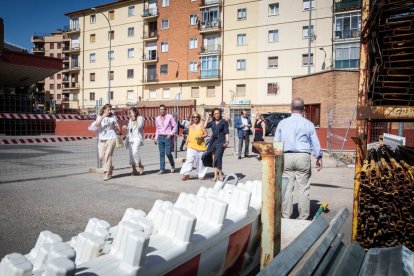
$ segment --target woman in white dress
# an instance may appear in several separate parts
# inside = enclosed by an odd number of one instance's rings
[[[129,112],[130,119],[126,131],[127,131],[126,146],[128,150],[129,154],[130,165],[132,166],[132,171],[131,175],[143,174],[144,168],[141,162],[141,158],[139,150],[144,144],[144,130],[143,132],[144,124],[144,119],[139,113],[137,107],[130,107]]]

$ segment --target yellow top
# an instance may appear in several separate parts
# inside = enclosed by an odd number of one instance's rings
[[[200,142],[195,138],[197,137],[201,137],[203,134],[203,132],[201,128],[197,129],[199,130],[194,130],[194,129],[191,125],[189,128],[188,138],[187,136],[188,142],[187,147],[199,151],[205,151],[206,149],[206,145],[204,139],[200,140],[202,141]]]

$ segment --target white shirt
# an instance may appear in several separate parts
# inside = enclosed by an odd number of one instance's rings
[[[143,129],[144,125],[144,119],[142,116],[138,116],[137,119],[137,124],[135,125],[131,119],[129,120],[127,132],[128,140],[129,142],[138,141],[139,145],[141,146],[143,145],[144,137],[144,133]]]
[[[107,117],[103,118],[100,124],[100,128],[96,126],[96,121],[91,124],[88,129],[92,131],[97,131],[99,141],[100,140],[109,140],[117,137],[116,131],[112,128],[112,124],[114,124],[116,130],[117,128],[118,130],[118,125],[117,121],[116,116],[109,116],[111,117]],[[99,116],[98,116],[97,120],[103,117]]]
[[[248,130],[249,128],[248,126],[248,122],[247,117],[245,118],[242,117],[241,120],[242,118],[242,124],[245,125],[244,130]]]

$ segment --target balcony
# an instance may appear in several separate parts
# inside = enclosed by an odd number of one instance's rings
[[[68,64],[63,64],[63,71],[68,72],[76,72],[80,70],[79,64],[76,63],[69,66]]]
[[[67,34],[67,35],[80,33],[80,28],[78,27],[74,28],[76,27],[71,27],[73,28],[69,28],[64,30],[65,34]]]
[[[42,34],[34,34],[32,37],[31,41],[34,43],[37,42],[44,42],[44,36],[46,35]]]
[[[144,19],[148,19],[157,18],[158,16],[158,8],[156,7],[152,7],[154,8],[147,8],[143,10],[143,12],[142,16]]]
[[[215,55],[220,55],[221,51],[221,46],[219,45],[208,45],[206,46],[202,46],[199,54],[200,56]]]
[[[68,83],[69,82],[69,78],[67,77],[63,77],[62,79],[62,83]]]
[[[202,8],[217,6],[221,6],[222,2],[221,0],[200,0],[199,4],[201,9]]]
[[[361,31],[357,29],[353,29],[355,30],[345,30],[335,31],[335,36],[334,40],[338,40],[353,39],[360,39]]]
[[[75,46],[69,47],[66,46],[62,48],[62,52],[65,53],[73,53],[80,52],[80,48],[79,46]]]
[[[156,63],[158,61],[157,52],[158,51],[154,50],[148,55],[144,55],[141,59],[144,63]]]
[[[158,34],[157,30],[152,30],[154,31],[146,32],[144,33],[143,37],[142,37],[144,41],[154,41],[158,39]]]
[[[220,70],[218,69],[209,69],[205,70],[201,69],[200,78],[201,79],[219,79],[220,77]]]
[[[66,63],[70,61],[70,60],[69,56],[64,56],[62,59],[63,63]]]
[[[199,24],[199,29],[200,33],[208,33],[220,31],[221,27],[221,21],[217,19],[217,20],[206,21],[202,21],[200,25]]]
[[[42,47],[33,47],[32,50],[33,53],[44,53],[45,49]]]
[[[336,2],[334,4],[335,11],[333,12],[337,12],[349,10],[354,10],[361,9],[362,3],[361,5],[361,0],[344,0]]]
[[[349,69],[355,68],[359,68],[359,59],[351,59],[347,60],[335,60],[335,67],[336,69],[340,69],[351,68]]]
[[[143,82],[146,83],[152,83],[157,82],[159,81],[156,74],[148,74],[144,80]]]

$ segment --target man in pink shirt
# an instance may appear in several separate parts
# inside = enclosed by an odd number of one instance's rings
[[[175,172],[175,166],[173,156],[171,152],[171,147],[174,135],[176,134],[177,128],[177,124],[174,118],[171,114],[167,114],[165,105],[160,105],[160,115],[156,117],[155,121],[156,127],[155,144],[159,144],[158,145],[160,156],[160,170],[157,174],[165,173],[165,155],[167,156],[171,166],[171,173]]]

